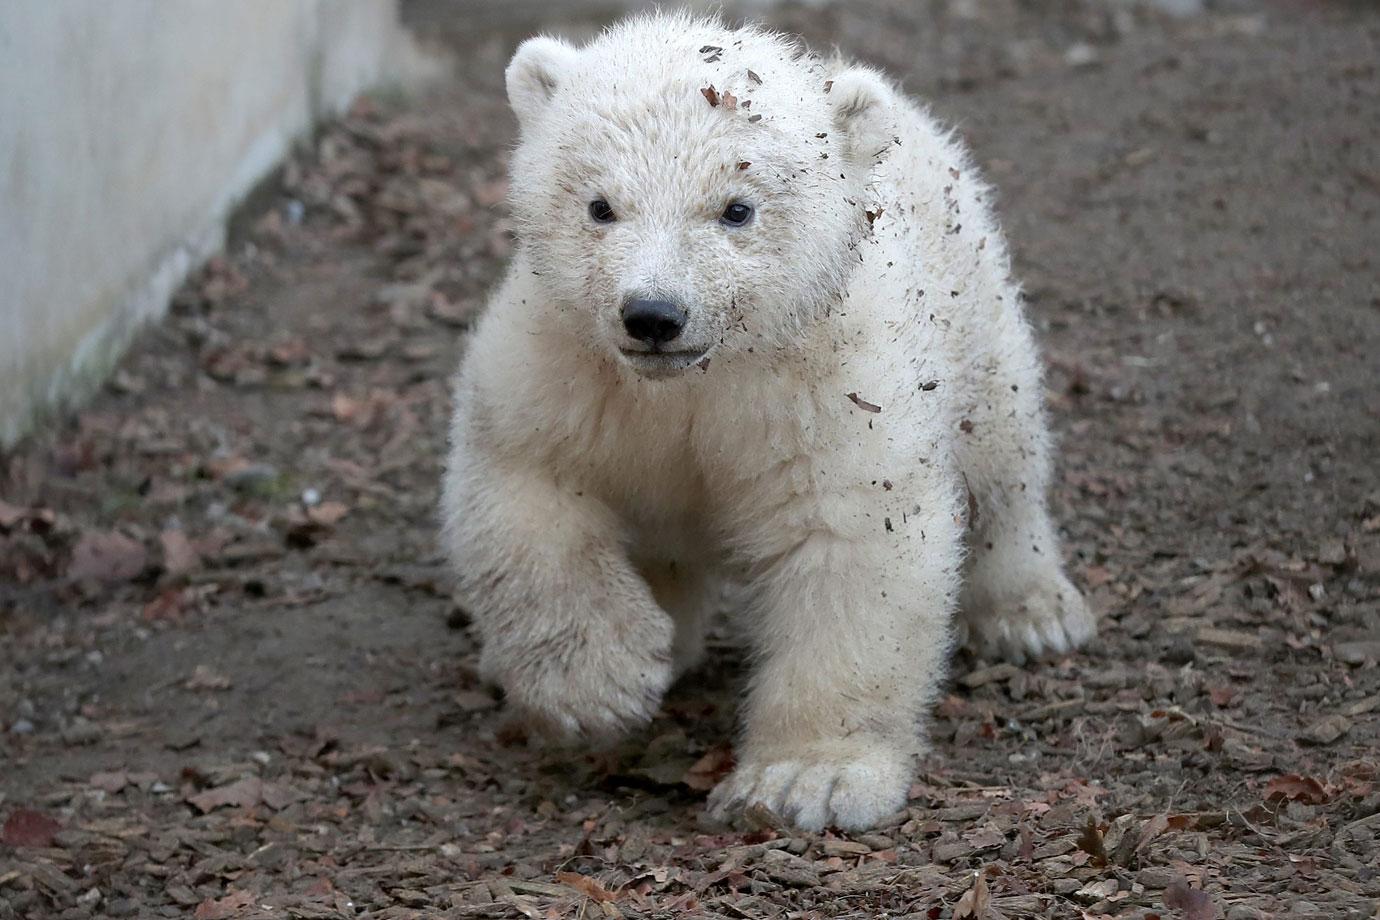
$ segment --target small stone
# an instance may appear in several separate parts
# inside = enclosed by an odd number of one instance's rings
[[[1337,643],[1333,647],[1334,654],[1337,659],[1349,665],[1361,665],[1369,661],[1380,661],[1380,639],[1371,639]]]
[[[1301,742],[1323,745],[1331,744],[1349,732],[1352,726],[1351,720],[1344,715],[1334,714],[1318,721],[1306,729],[1299,738]]]
[[[976,669],[960,677],[957,681],[966,688],[973,689],[983,686],[989,683],[1007,681],[1022,670],[1008,662]]]
[[[1261,920],[1265,915],[1258,909],[1246,904],[1236,904],[1229,909],[1226,915],[1226,920]]]
[[[65,729],[61,733],[62,740],[69,745],[84,745],[91,744],[99,740],[103,733],[101,727],[84,718],[78,717]]]
[[[1327,565],[1340,565],[1346,562],[1347,555],[1345,543],[1341,539],[1333,538],[1322,542],[1317,552],[1317,558],[1320,563]]]
[[[1168,868],[1151,866],[1141,870],[1136,877],[1136,882],[1148,889],[1165,889],[1177,879],[1177,874]]]
[[[275,466],[264,463],[251,463],[226,475],[224,480],[227,485],[238,491],[249,493],[257,493],[267,488],[278,478],[279,473]]]
[[[848,858],[868,855],[872,851],[871,847],[863,843],[846,840],[825,840],[821,848],[823,853],[830,858],[834,856]]]
[[[1205,627],[1198,630],[1195,637],[1198,643],[1239,651],[1256,650],[1262,647],[1262,641],[1257,635],[1239,630],[1226,629],[1214,627]]]
[[[1196,650],[1191,637],[1185,633],[1177,633],[1169,636],[1160,657],[1167,663],[1177,665],[1189,664],[1195,660]]]
[[[34,723],[30,720],[21,718],[12,723],[9,730],[11,734],[22,735],[34,734],[35,729]]]
[[[1071,67],[1080,68],[1090,67],[1100,63],[1101,58],[1096,48],[1084,42],[1072,44],[1065,52],[1064,57],[1066,63]]]
[[[964,840],[955,840],[953,841],[941,841],[934,844],[932,851],[932,858],[935,862],[948,863],[967,856],[974,852],[976,848]]]
[[[862,834],[856,838],[858,842],[867,846],[874,851],[882,851],[890,849],[895,846],[895,842],[891,837],[880,834]]]
[[[798,887],[813,887],[819,885],[820,881],[818,873],[811,862],[782,850],[771,850],[764,854],[763,869],[768,876],[779,883]]]

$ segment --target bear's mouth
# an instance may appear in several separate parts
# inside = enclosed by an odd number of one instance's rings
[[[619,351],[626,362],[640,374],[647,377],[666,377],[685,371],[706,359],[709,349],[661,350],[654,351],[620,348]]]

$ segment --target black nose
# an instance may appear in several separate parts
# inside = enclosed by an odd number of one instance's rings
[[[675,303],[663,300],[643,299],[629,299],[623,306],[621,314],[626,331],[633,338],[656,347],[677,338],[683,330],[687,317],[685,311]]]

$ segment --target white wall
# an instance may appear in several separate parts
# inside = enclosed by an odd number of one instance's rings
[[[0,448],[15,441],[38,411],[79,397],[100,383],[140,323],[162,313],[172,292],[187,273],[222,245],[227,213],[320,117],[340,110],[362,89],[417,69],[417,59],[398,24],[393,0],[5,0],[0,5]]]

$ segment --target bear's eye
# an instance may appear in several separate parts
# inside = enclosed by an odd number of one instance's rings
[[[720,218],[721,222],[727,226],[738,227],[745,225],[750,221],[754,213],[752,206],[741,202],[732,202],[725,209]]]
[[[617,218],[610,204],[605,199],[596,199],[589,204],[589,212],[592,219],[599,223],[609,223],[614,222]]]

